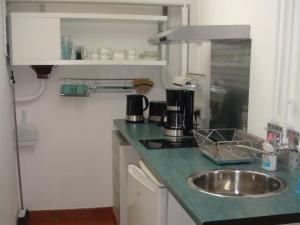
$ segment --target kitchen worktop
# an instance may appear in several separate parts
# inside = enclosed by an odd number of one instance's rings
[[[215,164],[201,154],[197,148],[166,149],[162,150],[148,150],[138,141],[142,139],[154,139],[165,138],[160,127],[154,124],[134,124],[126,123],[125,120],[114,120],[114,124],[122,134],[141,156],[143,160],[151,170],[167,188],[197,224],[208,224],[212,225],[227,224],[233,225],[237,224],[241,225],[274,224],[283,224],[292,223],[300,221],[300,195],[295,192],[297,184],[296,174],[283,169],[279,169],[275,172],[267,172],[260,169],[259,163],[221,166]],[[287,182],[288,189],[279,195],[265,198],[223,198],[210,195],[193,190],[186,184],[187,177],[197,171],[204,171],[223,168],[229,168],[254,170],[280,176]]]

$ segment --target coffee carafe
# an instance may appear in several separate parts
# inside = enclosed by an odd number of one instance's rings
[[[148,121],[154,123],[159,123],[161,122],[161,118],[166,112],[167,105],[165,101],[152,101],[150,102],[149,111],[149,116]]]
[[[192,135],[192,131],[194,128],[194,122],[193,118],[194,116],[194,91],[190,90],[178,89],[166,89],[167,107],[167,111],[163,120],[162,125],[164,129],[164,134],[168,136],[172,136],[176,137],[181,136],[188,136]]]
[[[140,123],[144,122],[144,117],[143,113],[149,106],[149,102],[146,96],[142,95],[137,95],[133,94],[131,95],[127,95],[127,100],[126,117],[126,121],[129,122],[136,123]],[[143,107],[143,98],[145,102],[145,107]]]
[[[175,111],[166,111],[165,115],[161,118],[161,123],[164,129],[163,130],[165,131],[163,131],[165,135],[175,137],[179,137],[184,136],[184,116],[182,113]]]

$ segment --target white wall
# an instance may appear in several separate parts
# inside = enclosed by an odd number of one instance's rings
[[[148,96],[150,100],[158,100],[164,97],[162,90],[159,86],[158,69],[135,69],[131,67],[109,67],[105,68],[93,67],[59,67],[47,83],[45,93],[38,101],[27,104],[18,104],[18,117],[24,108],[27,112],[28,121],[37,127],[39,134],[39,141],[37,146],[33,148],[21,148],[21,160],[25,206],[32,210],[74,208],[104,207],[112,205],[111,132],[113,128],[113,119],[120,118],[125,118],[126,100],[126,93],[104,93],[92,94],[89,98],[59,97],[60,78],[65,76],[108,77],[114,77],[119,74],[119,77],[138,77],[143,74],[155,81],[156,85]],[[37,81],[32,74],[31,70],[27,68],[17,68],[16,73],[18,95],[34,90]]]
[[[6,59],[3,53],[4,52],[3,45],[3,37],[1,34],[0,39],[0,103],[0,113],[1,117],[0,124],[0,141],[1,145],[0,150],[0,225],[15,225],[16,221],[18,205],[17,179],[16,164],[16,153],[14,145],[13,136],[12,110],[11,97],[11,92],[9,84],[9,69],[7,66]],[[0,16],[0,31],[2,34],[3,28],[3,14],[2,5],[1,3]]]
[[[148,95],[149,100],[161,100],[165,98],[165,92],[161,85],[160,67],[108,66],[58,66],[47,83],[45,92],[39,100],[33,102],[17,104],[18,112],[18,119],[20,119],[21,110],[26,109],[28,122],[36,126],[39,134],[38,146],[21,148],[21,165],[23,182],[25,206],[32,210],[76,208],[106,207],[112,205],[112,197],[111,132],[113,128],[113,119],[120,118],[125,118],[126,102],[126,93],[104,93],[92,94],[89,98],[59,97],[59,90],[62,77],[129,78],[147,77],[155,82],[155,86]],[[119,36],[115,35],[110,43],[105,44],[112,48],[124,48],[125,43],[138,43],[139,50],[146,46],[146,36],[157,32],[157,26],[153,25],[142,26],[138,24],[136,29],[130,29],[131,34],[124,39],[133,38],[124,42]],[[33,71],[28,67],[14,67],[17,84],[17,96],[27,96],[35,92],[40,84],[35,78]],[[65,4],[57,6],[50,4],[45,9],[55,11],[60,10],[65,11],[72,10],[79,11],[96,12],[102,9],[96,5],[71,5]],[[11,5],[9,10],[39,10],[34,4]],[[161,11],[151,8],[147,11],[134,9],[128,12],[143,13],[156,13]],[[122,36],[123,29],[126,24],[112,24],[115,28],[119,29]],[[77,31],[73,29],[73,33],[83,30],[79,28],[86,23],[81,23]],[[90,28],[97,27],[94,22],[89,28],[89,32],[94,32]],[[106,7],[105,12],[111,12],[114,8]],[[80,33],[76,41],[84,41]],[[102,47],[103,41],[99,41],[98,48]],[[111,44],[116,40],[116,46]],[[101,29],[97,32],[101,36]],[[97,47],[95,41],[93,47]],[[110,32],[107,26],[108,31],[104,36]]]
[[[250,132],[264,137],[266,124],[270,121],[270,118],[273,114],[273,87],[276,64],[277,34],[278,0],[225,0],[221,1],[217,0],[195,0],[191,2],[193,3],[192,10],[194,20],[193,23],[197,20],[199,25],[210,25],[249,24],[251,27],[252,51],[251,62],[250,89],[248,128]],[[209,69],[202,68],[204,71]],[[194,10],[196,7],[198,10]]]

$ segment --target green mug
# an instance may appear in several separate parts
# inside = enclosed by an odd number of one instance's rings
[[[61,85],[61,93],[64,95],[74,95],[75,90],[74,85],[70,84],[65,84]]]
[[[76,96],[77,95],[82,96],[86,96],[88,93],[88,86],[84,84],[77,84],[75,87]]]

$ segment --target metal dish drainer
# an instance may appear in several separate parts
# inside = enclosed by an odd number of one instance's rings
[[[251,151],[248,147],[258,149],[262,149],[262,144],[265,140],[263,139],[239,129],[201,129],[197,130],[194,130],[193,133],[198,145],[201,152],[206,156],[213,161],[218,164],[248,163],[252,162],[255,158],[257,152]]]

